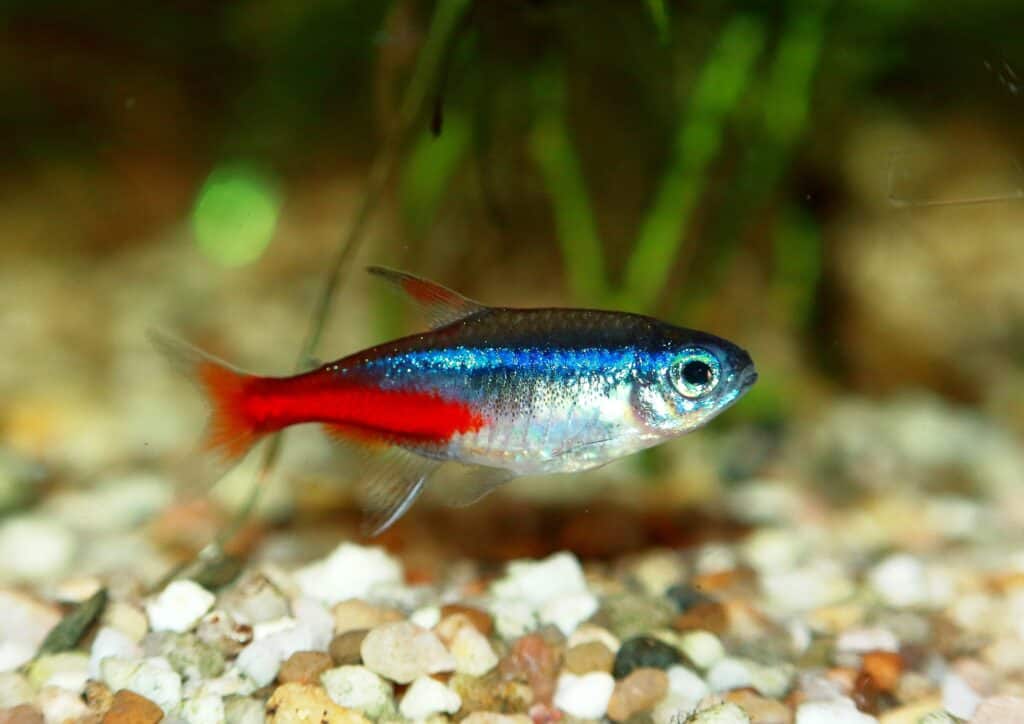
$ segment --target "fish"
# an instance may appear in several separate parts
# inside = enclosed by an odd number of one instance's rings
[[[742,397],[758,379],[750,354],[731,342],[711,334],[676,326],[645,315],[592,309],[491,307],[429,280],[383,267],[368,267],[369,272],[386,281],[418,305],[429,321],[431,329],[377,345],[295,375],[279,377],[250,374],[185,344],[163,336],[154,338],[159,347],[198,383],[212,409],[202,448],[230,466],[245,456],[260,439],[294,425],[318,423],[336,440],[375,453],[366,474],[367,533],[372,536],[383,532],[409,510],[429,480],[435,480],[445,501],[454,506],[470,505],[511,479],[527,475],[583,472],[662,443],[703,426]]]

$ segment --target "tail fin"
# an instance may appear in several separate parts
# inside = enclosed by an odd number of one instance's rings
[[[256,378],[180,340],[160,332],[150,332],[151,340],[157,349],[170,361],[172,365],[200,387],[211,409],[211,415],[202,442],[203,448],[217,457],[224,464],[229,466],[239,462],[265,433],[255,427],[247,415],[244,405],[249,383]]]

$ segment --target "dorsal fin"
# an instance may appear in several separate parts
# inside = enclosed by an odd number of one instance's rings
[[[369,266],[367,271],[389,282],[415,302],[423,312],[432,328],[441,327],[485,309],[485,306],[441,285],[410,274],[378,266]]]

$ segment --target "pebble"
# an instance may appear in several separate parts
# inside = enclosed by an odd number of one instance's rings
[[[169,631],[182,633],[191,630],[199,621],[206,612],[210,610],[216,599],[214,595],[191,580],[179,580],[172,582],[154,598],[147,602],[146,609],[151,629],[155,631]]]
[[[490,636],[494,628],[493,618],[485,611],[477,607],[460,604],[448,604],[440,608],[440,615],[442,620],[454,615],[461,615],[467,617],[472,624],[485,636]]]
[[[43,714],[35,706],[28,704],[23,704],[5,709],[0,709],[0,723],[5,724],[44,724]]]
[[[201,641],[195,634],[173,634],[151,635],[153,641],[146,641],[147,647],[160,656],[166,659],[173,669],[185,679],[198,681],[216,677],[223,673],[225,666],[224,656],[219,650]],[[159,646],[153,645],[159,640]]]
[[[121,689],[115,693],[110,707],[103,719],[103,724],[155,724],[163,718],[164,714],[160,707],[155,703],[147,698],[127,689]]]
[[[630,638],[658,628],[667,627],[676,615],[675,606],[665,598],[655,598],[629,593],[624,593],[606,597],[602,600],[600,616],[604,618],[610,631],[621,639]]]
[[[605,716],[612,695],[615,688],[615,681],[610,674],[602,672],[593,672],[580,676],[564,672],[558,677],[554,697],[554,705],[571,716],[586,719],[599,719]]]
[[[1024,697],[1016,696],[993,696],[985,699],[977,706],[970,724],[1003,724],[1009,722],[1024,722]]]
[[[328,651],[336,666],[362,664],[361,645],[368,632],[365,628],[357,630],[351,630],[336,636],[332,639],[328,647]]]
[[[571,647],[566,651],[564,665],[566,670],[577,675],[582,675],[594,671],[611,672],[614,662],[615,656],[604,643],[597,641],[592,641]]]
[[[213,610],[202,618],[196,628],[196,635],[202,641],[215,648],[225,655],[235,656],[246,646],[252,642],[254,632],[250,625],[238,623],[226,611]]]
[[[372,719],[377,719],[392,711],[394,707],[392,685],[364,666],[343,666],[325,671],[319,679],[331,700],[343,707],[360,711]]]
[[[142,657],[142,651],[137,642],[120,630],[106,626],[102,626],[94,638],[90,653],[90,658],[88,672],[94,678],[98,678],[101,671],[100,667],[102,660],[111,656],[130,660]]]
[[[293,576],[302,593],[330,606],[349,599],[366,598],[377,586],[402,583],[403,573],[400,563],[380,547],[365,547],[346,542],[341,544],[327,557],[297,570]]]
[[[459,629],[449,645],[449,649],[454,659],[454,667],[456,672],[463,673],[473,676],[482,676],[492,670],[498,663],[498,658],[486,637],[470,624]]]
[[[103,660],[101,664],[101,674],[104,682],[114,691],[128,689],[152,701],[164,710],[169,711],[178,705],[182,698],[182,683],[179,674],[173,670],[165,659],[150,658],[139,661],[128,661],[111,657]]]
[[[941,682],[942,705],[946,711],[956,717],[963,719],[970,719],[980,704],[983,696],[973,688],[964,677],[954,671],[947,671]]]
[[[458,694],[443,684],[427,676],[422,676],[415,679],[404,695],[399,707],[399,711],[405,718],[417,721],[425,719],[436,714],[454,714],[461,708],[462,703]]]
[[[707,672],[707,683],[714,692],[722,692],[753,686],[753,675],[751,663],[746,660],[732,657],[724,657]]]
[[[644,555],[638,560],[632,563],[627,573],[629,577],[636,581],[647,595],[655,597],[665,595],[670,588],[679,585],[686,573],[686,568],[679,555],[671,551],[656,551]]]
[[[620,640],[609,631],[601,626],[589,623],[585,623],[580,626],[568,637],[567,644],[570,648],[579,645],[590,642],[599,642],[608,648],[613,654],[618,651],[621,645]]]
[[[837,651],[862,654],[873,651],[895,652],[899,651],[900,643],[896,635],[890,630],[883,627],[875,626],[849,629],[840,633],[836,640],[836,647]]]
[[[897,553],[886,558],[872,568],[868,575],[868,579],[873,589],[885,603],[894,607],[903,608],[922,606],[928,603],[931,597],[931,589],[924,564],[915,556],[904,553]]]
[[[487,711],[476,711],[469,714],[462,719],[460,724],[532,724],[530,717],[524,714],[509,714]]]
[[[871,651],[862,656],[862,669],[872,680],[881,692],[895,692],[898,686],[903,672],[903,659],[899,654],[888,651]]]
[[[204,695],[185,700],[180,708],[181,716],[190,724],[222,724],[225,720],[225,712],[223,700],[220,696]]]
[[[218,598],[218,608],[227,612],[238,622],[252,624],[278,619],[289,615],[290,611],[287,598],[274,586],[266,576],[256,570],[245,574]]]
[[[278,682],[282,684],[291,682],[307,684],[313,684],[319,682],[321,674],[334,666],[334,662],[331,656],[325,652],[315,651],[301,651],[293,653],[281,665],[277,675]]]
[[[765,572],[760,577],[761,586],[771,605],[784,613],[798,613],[832,605],[849,599],[854,592],[854,586],[846,572],[835,560],[819,559],[793,569]]]
[[[350,599],[337,604],[331,608],[334,624],[334,634],[341,634],[355,630],[367,630],[383,624],[401,621],[405,618],[400,611],[391,608],[374,606],[361,599]]]
[[[140,642],[149,629],[149,623],[145,613],[141,608],[123,601],[111,601],[107,605],[100,619],[102,626],[118,631],[135,643]]]
[[[555,690],[555,684],[560,662],[558,652],[538,633],[532,633],[517,639],[506,656],[500,661],[499,670],[503,678],[523,680],[527,682],[532,690],[536,702],[546,704],[550,703]]]
[[[685,666],[670,666],[666,671],[669,692],[687,700],[692,701],[694,705],[710,692],[710,688],[702,678]]]
[[[43,686],[39,691],[35,700],[36,705],[42,713],[45,722],[61,722],[74,721],[89,715],[89,709],[78,693],[59,686]]]
[[[506,640],[513,640],[537,628],[537,619],[534,610],[526,600],[513,600],[495,599],[490,602],[490,612],[494,619],[495,627],[500,637]]]
[[[0,671],[12,671],[30,661],[50,630],[61,621],[61,612],[52,605],[42,603],[29,596],[17,591],[0,589],[0,610],[3,614],[0,618]]]
[[[743,709],[731,702],[723,702],[698,711],[686,720],[686,724],[750,724],[750,718]]]
[[[722,603],[715,601],[708,601],[694,604],[674,618],[671,626],[680,631],[697,630],[706,630],[718,634],[722,634],[729,630],[730,622],[728,612],[726,608]]]
[[[804,702],[798,706],[796,716],[796,724],[871,724],[879,722],[875,717],[860,712],[851,699],[844,697],[840,697],[823,701],[816,701]]]
[[[368,724],[369,720],[360,713],[343,707],[334,702],[322,687],[295,683],[287,683],[275,689],[266,706],[268,724]]]
[[[453,674],[448,681],[448,686],[461,697],[463,712],[491,712],[495,711],[508,712],[525,712],[534,701],[534,693],[528,685],[520,681],[507,679],[492,674],[485,677],[474,677],[463,674]]]
[[[579,561],[572,553],[561,552],[539,561],[515,561],[508,564],[505,576],[492,584],[491,593],[496,599],[524,600],[536,610],[549,601],[569,595],[587,592],[586,584]]]
[[[624,641],[615,657],[612,674],[617,679],[625,678],[636,668],[650,668],[667,669],[675,665],[683,663],[683,657],[679,650],[670,645],[650,636],[640,636]]]
[[[224,711],[225,719],[224,724],[266,724],[267,720],[266,706],[263,702],[247,696],[235,696],[227,698],[224,702]]]
[[[607,716],[613,720],[623,721],[638,713],[650,710],[667,694],[669,686],[668,677],[664,670],[649,668],[638,668],[622,679],[616,682],[612,695],[607,703]]]
[[[433,629],[442,621],[441,609],[437,606],[425,606],[415,610],[409,615],[408,620],[422,628]]]
[[[679,640],[679,648],[689,661],[699,669],[706,670],[712,667],[725,656],[725,649],[720,640],[715,634],[707,631],[695,630],[683,634]]]
[[[726,696],[728,701],[740,707],[750,718],[752,724],[793,724],[793,713],[787,705],[779,701],[761,696],[748,690],[739,690],[730,693]]]
[[[554,625],[566,636],[570,635],[580,624],[588,619],[598,611],[599,605],[597,598],[587,590],[554,598],[545,603],[539,610],[538,615],[540,622]]]
[[[0,581],[27,582],[44,582],[56,580],[66,571],[74,559],[78,545],[75,535],[58,520],[46,516],[31,514],[11,517],[0,523]]]
[[[455,669],[455,661],[434,633],[409,622],[396,622],[382,625],[371,629],[361,644],[361,654],[364,664],[373,671],[395,682],[408,683],[423,675],[451,671]]]
[[[26,678],[21,674],[13,672],[0,673],[0,709],[9,708],[32,702],[34,696],[34,690]]]

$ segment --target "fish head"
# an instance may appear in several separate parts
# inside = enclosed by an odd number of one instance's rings
[[[685,433],[703,425],[740,399],[757,380],[757,373],[753,362],[747,352],[729,341],[706,333],[668,326],[656,345],[646,353],[645,368],[634,394],[634,411],[647,428],[667,437]]]

